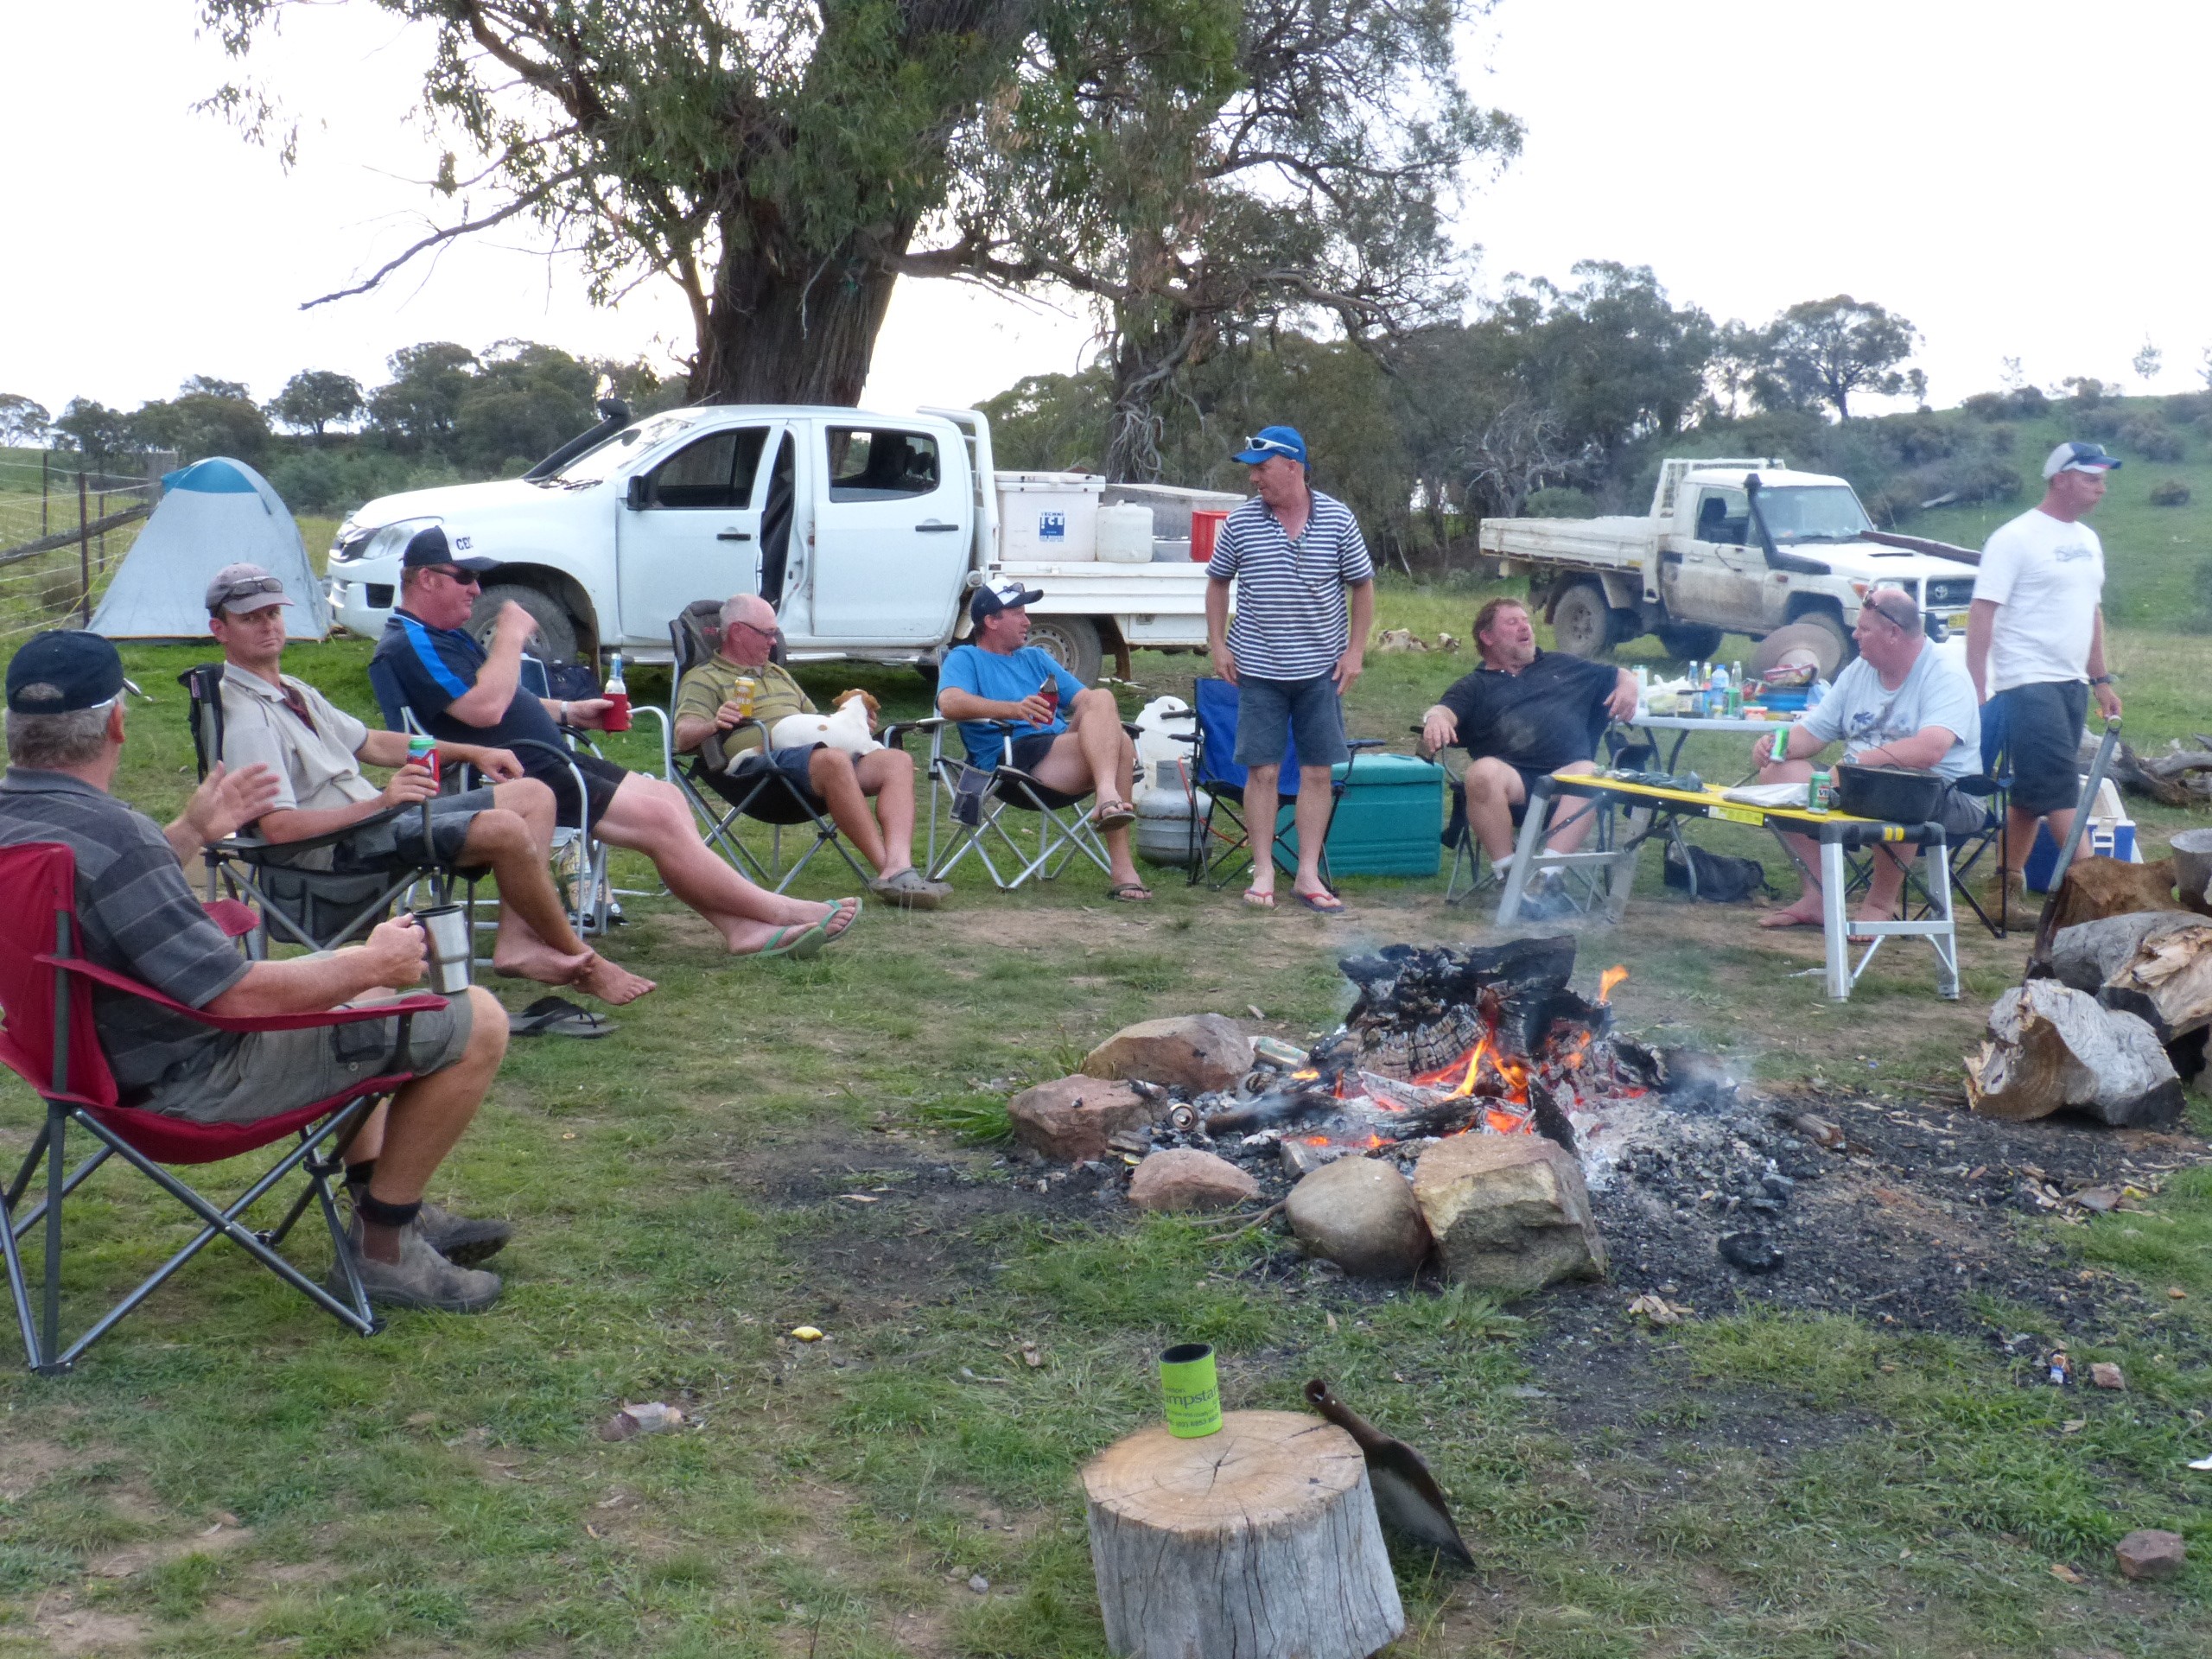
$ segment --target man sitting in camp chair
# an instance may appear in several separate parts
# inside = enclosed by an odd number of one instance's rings
[[[259,566],[238,563],[219,571],[207,590],[210,631],[224,650],[222,762],[233,770],[255,763],[270,766],[278,782],[275,799],[257,826],[263,839],[279,844],[326,835],[402,804],[429,804],[428,846],[423,814],[414,811],[365,829],[318,854],[339,872],[399,870],[435,863],[491,868],[499,885],[501,918],[493,956],[495,971],[548,984],[575,987],[611,1004],[629,1002],[654,987],[588,949],[573,931],[548,868],[555,800],[547,785],[525,777],[512,752],[479,746],[448,744],[439,758],[470,764],[495,782],[490,786],[442,796],[426,767],[408,764],[407,738],[400,733],[372,730],[303,681],[281,673],[288,600],[278,580]],[[381,790],[361,775],[361,763],[399,769]]]
[[[515,748],[525,772],[551,787],[561,823],[583,822],[600,841],[645,854],[672,893],[715,927],[731,954],[810,958],[849,933],[863,907],[857,895],[827,905],[766,893],[706,847],[688,803],[676,785],[587,753],[570,753],[562,738],[562,727],[601,730],[613,705],[604,696],[573,702],[534,696],[521,689],[523,645],[538,625],[521,605],[509,601],[493,622],[488,649],[467,632],[482,573],[496,563],[480,556],[456,556],[442,529],[432,525],[415,534],[403,553],[399,601],[374,652],[425,729],[441,741]]]
[[[930,880],[914,867],[912,853],[916,808],[913,760],[901,749],[881,747],[861,756],[820,741],[777,747],[770,741],[779,721],[818,711],[784,666],[771,660],[779,633],[774,607],[756,594],[737,594],[723,603],[719,648],[712,658],[686,672],[679,687],[671,741],[678,751],[690,753],[710,743],[721,756],[721,775],[742,786],[770,769],[780,772],[815,812],[824,813],[877,871],[869,890],[903,908],[937,909],[951,892],[950,884]],[[754,683],[749,711],[738,696],[740,678]]]
[[[1096,803],[1090,816],[1107,849],[1110,868],[1109,897],[1122,902],[1142,902],[1154,896],[1134,867],[1130,845],[1135,747],[1122,726],[1112,693],[1087,687],[1040,648],[1027,645],[1030,623],[1027,607],[1044,595],[1012,582],[977,589],[970,603],[971,635],[947,654],[940,669],[938,709],[945,717],[959,723],[970,764],[988,771],[1006,758],[1046,788],[1075,798],[1096,792]],[[1004,733],[994,722],[1013,727],[1010,756]]]
[[[275,781],[263,769],[213,770],[181,817],[165,831],[109,793],[125,740],[122,664],[112,644],[90,632],[45,632],[29,639],[8,664],[6,735],[10,766],[0,786],[0,846],[60,842],[73,853],[79,953],[175,1001],[222,1017],[316,1013],[411,986],[423,978],[426,949],[421,928],[409,917],[382,924],[363,945],[282,961],[248,961],[210,918],[186,880],[185,862],[265,809]],[[238,1033],[219,1032],[138,997],[93,995],[96,1035],[125,1104],[202,1123],[255,1122],[335,1096],[352,1082],[402,1067],[416,1074],[362,1129],[346,1151],[355,1212],[348,1238],[369,1300],[381,1305],[480,1312],[499,1297],[499,1276],[455,1265],[444,1251],[481,1258],[506,1241],[505,1224],[471,1221],[423,1202],[430,1177],[470,1122],[506,1051],[505,1013],[487,991],[474,988],[442,1009],[412,1015],[409,1055],[393,1056],[397,1021]]]
[[[1513,810],[1526,804],[1534,779],[1560,771],[1586,772],[1595,770],[1595,745],[1608,720],[1632,717],[1638,700],[1635,678],[1630,671],[1537,648],[1529,609],[1520,601],[1501,598],[1486,602],[1474,619],[1474,634],[1483,663],[1447,690],[1423,715],[1422,744],[1430,753],[1458,743],[1471,757],[1464,780],[1467,824],[1500,874],[1510,867],[1514,846]],[[1546,850],[1567,853],[1581,846],[1593,817],[1586,803],[1563,797],[1554,805]],[[1541,906],[1548,895],[1532,893]]]

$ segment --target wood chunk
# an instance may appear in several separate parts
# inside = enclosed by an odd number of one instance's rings
[[[2185,911],[2135,912],[2067,927],[2052,939],[2051,967],[2059,982],[2096,996],[2107,1007],[2124,1009],[2146,1020],[2164,1044],[2212,1023],[2212,920]]]
[[[1968,1104],[1978,1113],[2013,1122],[2043,1117],[2063,1107],[2080,1107],[2117,1128],[2170,1121],[2182,1109],[2181,1083],[2151,1026],[2135,1015],[2103,1007],[2089,995],[2044,978],[2007,990],[1991,1010],[1987,1040],[1967,1065]]]
[[[2046,902],[2031,955],[2031,974],[2048,969],[2051,943],[2059,931],[2105,918],[2137,912],[2174,910],[2175,863],[2171,857],[2140,866],[2110,858],[2078,856],[2069,868],[2058,892]]]

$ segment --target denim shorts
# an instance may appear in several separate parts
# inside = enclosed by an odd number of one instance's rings
[[[1244,766],[1280,765],[1288,744],[1294,741],[1300,766],[1332,766],[1350,760],[1339,697],[1332,672],[1294,682],[1244,677],[1238,677],[1238,726],[1234,760]]]
[[[2021,684],[1994,694],[1988,702],[2000,711],[2012,779],[2011,805],[2038,816],[2077,806],[2082,786],[2079,749],[2088,704],[2088,687],[2083,681]]]

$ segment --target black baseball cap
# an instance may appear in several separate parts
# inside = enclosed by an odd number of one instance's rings
[[[1007,609],[1025,607],[1045,596],[1042,590],[1026,589],[1017,582],[1002,583],[996,588],[987,587],[977,589],[971,600],[969,608],[971,623],[979,625],[982,621]]]
[[[92,709],[113,701],[126,684],[122,663],[114,645],[100,634],[79,631],[48,631],[33,635],[10,661],[6,678],[7,708],[13,712],[33,715],[61,714]],[[40,688],[40,696],[26,695],[32,687]]]
[[[457,556],[442,526],[433,524],[416,533],[410,540],[402,556],[403,569],[452,566],[480,575],[498,568],[499,561],[481,556]]]

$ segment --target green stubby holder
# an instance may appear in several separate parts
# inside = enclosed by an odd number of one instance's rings
[[[1171,1347],[1160,1354],[1159,1363],[1167,1427],[1175,1438],[1202,1438],[1220,1431],[1223,1422],[1214,1351],[1208,1344],[1187,1343]]]

